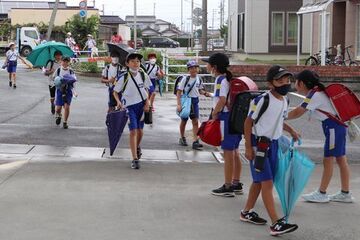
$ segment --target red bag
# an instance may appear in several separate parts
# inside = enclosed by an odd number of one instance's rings
[[[203,142],[213,146],[220,146],[221,144],[222,137],[221,134],[220,124],[220,120],[208,120],[210,121],[203,122],[200,127],[197,135],[198,135]]]
[[[342,84],[330,84],[330,85],[326,87],[325,92],[330,99],[331,102],[337,113],[337,115],[342,122],[346,122],[352,119],[354,119],[360,117],[360,102],[357,96],[348,88]]]
[[[230,81],[230,85],[229,98],[230,102],[228,106],[229,108],[230,110],[231,108],[237,95],[242,92],[251,90],[254,91],[258,90],[258,88],[255,82],[249,78],[245,76],[241,76],[243,77],[234,78]]]

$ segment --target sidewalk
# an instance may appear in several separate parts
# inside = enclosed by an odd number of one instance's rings
[[[62,240],[66,239],[77,240],[110,240],[127,239],[182,240],[225,239],[229,240],[274,239],[268,235],[268,226],[256,226],[240,222],[239,214],[246,201],[246,195],[228,199],[210,195],[210,190],[221,185],[223,178],[222,164],[201,163],[162,163],[144,162],[140,171],[130,169],[129,163],[112,158],[106,162],[97,161],[89,162],[51,162],[55,157],[48,156],[46,161],[35,161],[19,158],[15,161],[0,161],[0,201],[1,223],[0,239],[13,240]],[[351,204],[332,203],[326,204],[313,204],[305,203],[299,200],[291,219],[301,227],[295,232],[281,238],[284,239],[329,239],[333,240],[340,239],[355,240],[360,239],[360,232],[357,227],[360,216],[360,207],[358,202]],[[360,200],[360,191],[358,187],[360,183],[360,165],[352,165],[352,183],[355,198]],[[318,166],[305,192],[313,190],[318,186],[321,167]],[[250,182],[249,167],[244,165],[242,179],[247,194]],[[329,190],[330,193],[338,190],[338,171],[335,171],[334,180]],[[263,216],[267,217],[261,200],[258,201],[257,209]],[[280,214],[280,201],[276,200],[278,209]]]

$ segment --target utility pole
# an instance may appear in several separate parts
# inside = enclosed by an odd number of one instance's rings
[[[56,16],[58,8],[59,2],[61,0],[56,0],[54,8],[52,12],[51,17],[49,22],[49,26],[48,28],[46,40],[49,41],[51,37],[52,29],[53,29]]]
[[[183,14],[183,0],[181,0],[181,31],[184,31],[184,27]]]
[[[105,9],[104,5],[106,4],[102,4],[102,14],[104,17],[105,13]]]
[[[156,3],[154,3],[153,10],[153,15],[156,16]]]
[[[220,27],[224,25],[224,0],[221,0],[220,5]]]
[[[203,9],[202,16],[202,22],[202,51],[206,52],[207,50],[207,0],[202,0],[202,11]]]
[[[194,32],[193,34],[194,30],[193,28],[194,24],[193,22],[194,16],[193,12],[194,6],[194,0],[192,0],[191,3],[191,16],[190,14],[191,18],[191,35],[190,35],[191,37],[190,42],[191,50],[193,50],[193,44]]]
[[[136,51],[137,43],[137,20],[136,5],[136,0],[134,0],[134,48]]]

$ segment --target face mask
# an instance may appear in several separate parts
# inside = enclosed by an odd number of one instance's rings
[[[113,64],[117,64],[119,61],[120,60],[116,57],[112,57],[111,60]]]
[[[133,74],[137,74],[139,70],[139,68],[129,68],[129,71]]]
[[[152,64],[152,65],[156,63],[156,59],[153,58],[149,60],[150,64]]]
[[[288,95],[286,94],[290,91],[291,87],[291,84],[287,84],[279,87],[275,87],[274,90],[279,94],[283,96]]]

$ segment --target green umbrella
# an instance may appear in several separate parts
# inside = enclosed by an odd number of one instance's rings
[[[61,52],[63,56],[67,56],[70,57],[74,55],[74,53],[66,44],[59,42],[55,42],[51,41],[53,42],[47,42],[43,44],[41,44],[34,48],[30,55],[26,58],[36,67],[41,67],[46,66],[49,60],[54,60],[54,55],[55,51],[59,51]]]

